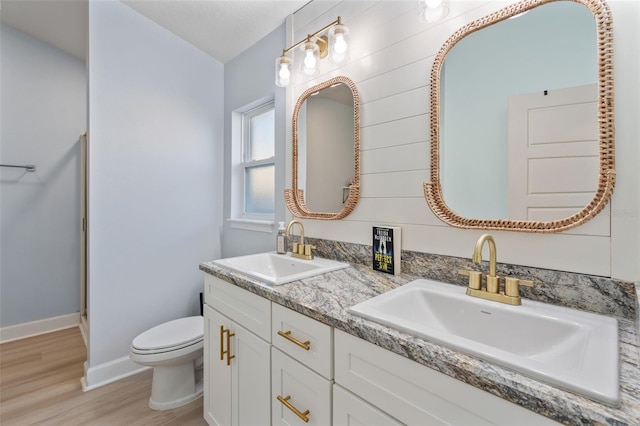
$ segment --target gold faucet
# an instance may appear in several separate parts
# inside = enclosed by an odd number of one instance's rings
[[[496,244],[492,236],[488,234],[484,234],[477,240],[472,258],[473,262],[478,264],[482,262],[482,250],[486,241],[489,245],[490,257],[489,273],[486,277],[486,287],[482,288],[482,272],[463,270],[459,271],[460,274],[469,276],[469,283],[466,294],[472,296],[513,305],[521,305],[521,298],[519,292],[519,285],[532,286],[534,282],[510,277],[505,278],[504,292],[500,291],[500,277],[498,277],[496,272],[497,256]]]
[[[482,263],[482,250],[485,242],[488,242],[490,254],[490,264],[489,273],[486,277],[487,291],[491,293],[497,293],[499,289],[499,281],[496,274],[497,252],[495,242],[492,236],[488,234],[484,234],[477,240],[472,258],[472,261],[477,264]]]
[[[289,222],[286,228],[285,235],[290,240],[291,229],[293,225],[297,224],[300,230],[300,238],[299,242],[293,242],[291,246],[292,246],[292,256],[303,259],[307,260],[311,260],[314,256],[312,252],[316,247],[310,244],[304,244],[304,229],[303,225],[299,220],[293,220]]]

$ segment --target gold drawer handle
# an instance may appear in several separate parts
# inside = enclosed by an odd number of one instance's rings
[[[307,416],[311,413],[309,412],[311,411],[307,410],[305,412],[301,412],[292,405],[289,401],[291,397],[290,395],[284,398],[279,395],[277,395],[277,399],[301,419],[306,423],[310,420]]]
[[[283,332],[279,330],[277,333],[279,335],[297,345],[306,350],[310,350],[310,341],[302,342],[299,340],[291,336],[291,331],[289,331]]]

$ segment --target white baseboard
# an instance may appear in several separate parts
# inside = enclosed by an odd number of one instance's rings
[[[73,327],[78,326],[80,321],[80,317],[79,313],[74,313],[56,317],[48,318],[31,322],[14,325],[0,328],[0,343],[4,343],[25,338],[60,330]]]
[[[150,368],[137,364],[130,360],[129,356],[125,356],[90,368],[85,361],[85,374],[81,381],[83,391],[89,391],[132,375],[137,374]]]

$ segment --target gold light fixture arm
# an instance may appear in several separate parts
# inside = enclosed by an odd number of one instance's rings
[[[306,38],[301,40],[293,45],[285,49],[283,49],[282,56],[284,56],[290,51],[309,41],[312,41],[312,39],[336,25],[342,25],[341,18],[339,15],[338,18],[334,21],[317,31],[312,34],[308,34]],[[323,59],[327,54],[328,40],[326,36],[321,36],[316,42],[320,50],[320,55]]]

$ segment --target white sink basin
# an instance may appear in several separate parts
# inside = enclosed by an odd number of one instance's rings
[[[300,259],[292,257],[290,253],[283,255],[278,254],[274,252],[269,252],[216,260],[212,262],[217,265],[260,280],[273,285],[279,285],[348,267],[349,264],[321,258],[315,258],[311,260]]]
[[[615,407],[620,402],[619,387],[618,323],[614,318],[522,299],[522,306],[512,306],[468,296],[464,287],[423,279],[419,279],[354,306],[348,310],[354,314],[425,339],[498,364],[531,377],[583,395]]]

